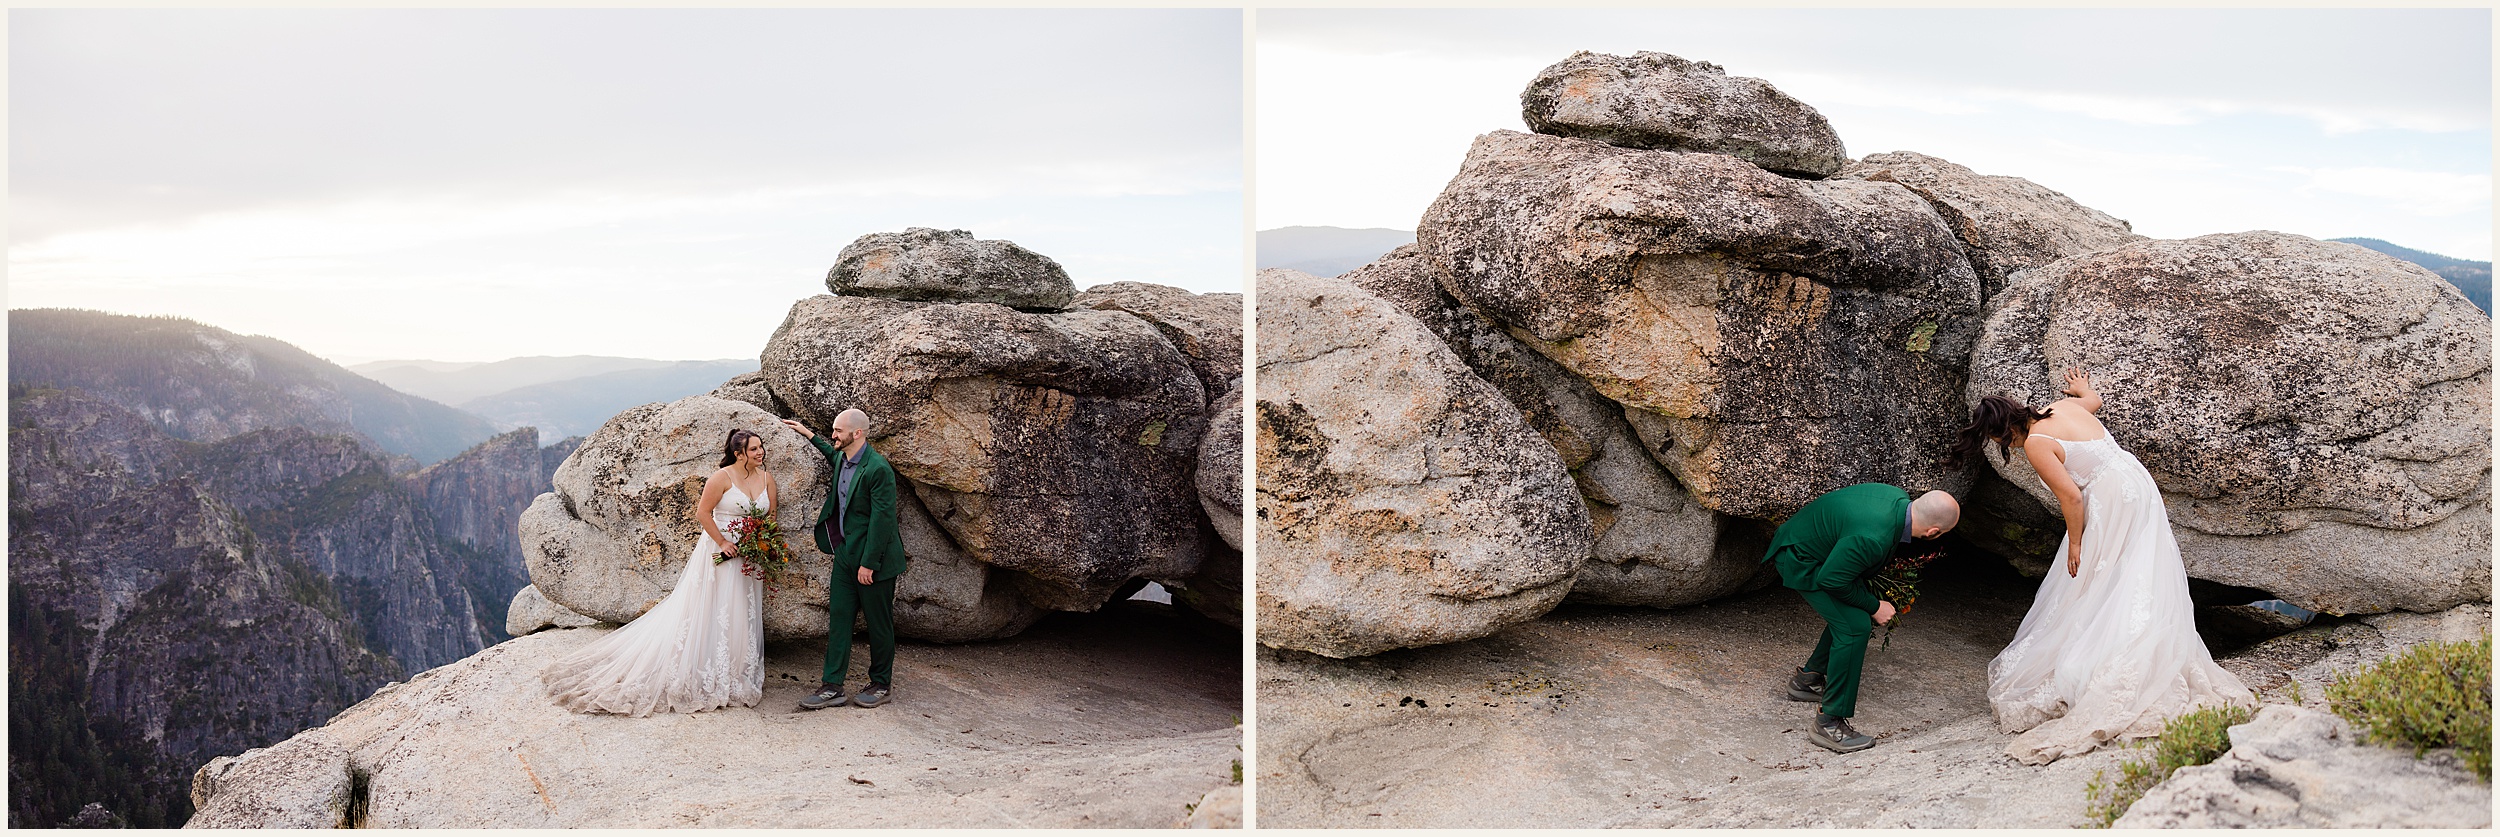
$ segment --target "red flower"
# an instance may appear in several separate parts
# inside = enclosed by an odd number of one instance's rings
[[[1920,569],[1942,555],[1941,550],[1913,556],[1905,555],[1894,559],[1882,568],[1869,583],[1879,599],[1893,603],[1895,611],[1894,619],[1884,624],[1884,640],[1882,648],[1888,649],[1892,632],[1900,625],[1902,618],[1915,606],[1919,593]]]

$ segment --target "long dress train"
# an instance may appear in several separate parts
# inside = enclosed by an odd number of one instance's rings
[[[656,712],[696,712],[728,706],[753,706],[760,700],[762,683],[761,581],[743,573],[746,562],[739,557],[715,564],[711,557],[720,550],[707,532],[701,536],[671,592],[640,617],[550,664],[541,675],[556,702],[570,710],[644,717]],[[734,504],[726,492],[713,511],[715,525],[726,534],[744,502],[765,505],[733,484],[729,489],[744,501]]]
[[[2200,705],[2255,705],[2252,693],[2234,676],[2216,664],[2195,628],[2182,560],[2157,486],[2141,463],[2105,433],[2101,439],[2076,442],[2060,440],[2087,507],[2079,575],[2067,576],[2068,547],[2062,545],[2012,643],[1990,663],[1988,696],[2002,731],[2019,734],[2006,751],[2024,763],[2041,764],[2090,751],[2110,741],[2157,735],[2166,719]]]

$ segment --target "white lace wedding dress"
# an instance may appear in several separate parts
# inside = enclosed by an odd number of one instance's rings
[[[2067,547],[2061,547],[2013,641],[1989,666],[1988,695],[2002,731],[2018,734],[2007,752],[2026,764],[2041,764],[2090,751],[2110,741],[2156,735],[2168,718],[2200,705],[2255,705],[2252,693],[2234,676],[2216,665],[2196,630],[2182,562],[2160,494],[2145,467],[2104,433],[2100,440],[2059,441],[2066,451],[2066,466],[2080,488],[2087,508],[2079,575],[2067,575]]]
[[[708,533],[701,536],[671,592],[640,617],[549,665],[542,676],[557,704],[578,712],[599,712],[641,717],[657,712],[695,712],[729,706],[752,706],[760,700],[763,677],[762,582],[743,573],[746,562],[739,557],[715,564],[711,556],[720,551]],[[713,509],[714,524],[725,533],[747,503],[763,508],[767,501],[750,497],[733,484]]]

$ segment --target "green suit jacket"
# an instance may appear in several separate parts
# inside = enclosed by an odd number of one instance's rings
[[[1882,483],[1865,483],[1834,490],[1814,499],[1778,528],[1764,560],[1773,563],[1785,586],[1799,591],[1821,591],[1848,605],[1873,613],[1880,603],[1863,582],[1888,562],[1903,532],[1910,498],[1906,490]]]
[[[908,560],[899,539],[896,477],[889,463],[872,446],[866,446],[853,473],[852,502],[839,530],[847,534],[838,547],[834,542],[837,530],[829,523],[841,512],[840,486],[830,484],[826,500],[813,529],[819,550],[833,556],[836,573],[854,573],[863,566],[872,570],[874,580],[883,581],[903,573]],[[831,479],[838,479],[844,454],[820,434],[809,439],[828,458]]]

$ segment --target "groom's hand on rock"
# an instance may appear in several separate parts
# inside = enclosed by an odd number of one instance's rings
[[[815,433],[798,421],[789,419],[781,419],[780,422],[801,434],[803,438],[813,439]]]
[[[1897,612],[1892,602],[1879,600],[1879,605],[1873,616],[1875,623],[1879,625],[1887,624]]]

